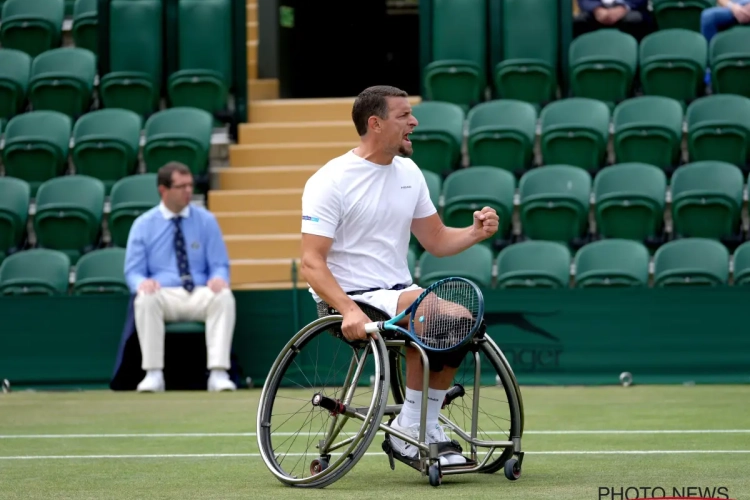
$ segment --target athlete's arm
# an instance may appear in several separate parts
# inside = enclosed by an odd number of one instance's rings
[[[492,236],[498,229],[499,219],[494,209],[485,206],[482,210],[474,212],[474,225],[462,228],[445,227],[437,212],[427,217],[413,219],[411,229],[417,239],[426,251],[437,257],[443,257],[457,254],[478,243]]]

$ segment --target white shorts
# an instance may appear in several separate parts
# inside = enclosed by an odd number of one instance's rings
[[[403,289],[397,290],[377,290],[372,292],[368,292],[360,295],[351,295],[350,298],[358,302],[367,304],[371,306],[379,309],[386,313],[391,318],[402,312],[397,310],[399,297],[401,293],[408,291],[420,289],[421,287],[415,284],[413,284]]]

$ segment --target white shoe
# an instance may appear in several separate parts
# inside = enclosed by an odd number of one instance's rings
[[[419,451],[417,447],[390,434],[390,441],[392,449],[408,459],[417,459],[419,455]],[[397,418],[391,423],[391,427],[400,431],[415,440],[419,439],[419,422],[403,428],[399,423],[399,418]],[[427,443],[447,442],[450,441],[440,425],[436,425],[436,429],[428,430],[425,437]],[[465,457],[457,453],[449,453],[439,457],[440,465],[444,466],[467,463]]]
[[[449,442],[450,440],[445,433],[443,426],[436,424],[434,428],[427,431],[427,441],[431,443]],[[456,451],[455,453],[450,453],[440,456],[440,461],[441,465],[454,465],[465,464],[467,461],[465,457]]]
[[[137,389],[138,392],[153,392],[153,393],[165,391],[165,383],[162,371],[148,371],[146,377],[138,384]]]
[[[236,385],[230,380],[226,371],[220,370],[212,370],[207,383],[207,388],[209,392],[234,391],[236,390]]]

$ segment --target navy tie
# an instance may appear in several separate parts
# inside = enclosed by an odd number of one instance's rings
[[[182,217],[177,216],[173,219],[175,226],[174,241],[176,257],[180,276],[182,281],[182,285],[188,292],[192,292],[195,286],[190,272],[188,259],[185,239],[181,227],[181,221]]]

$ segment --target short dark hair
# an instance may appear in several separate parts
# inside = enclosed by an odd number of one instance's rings
[[[358,133],[360,137],[365,135],[368,130],[368,120],[373,115],[383,119],[387,118],[388,110],[387,97],[408,97],[408,94],[404,91],[395,87],[389,86],[374,86],[366,89],[359,94],[355,100],[352,110],[352,118]]]
[[[173,161],[164,165],[158,170],[157,177],[157,185],[166,187],[171,189],[173,180],[173,173],[177,172],[184,175],[192,175],[190,169],[185,165],[179,162]]]

